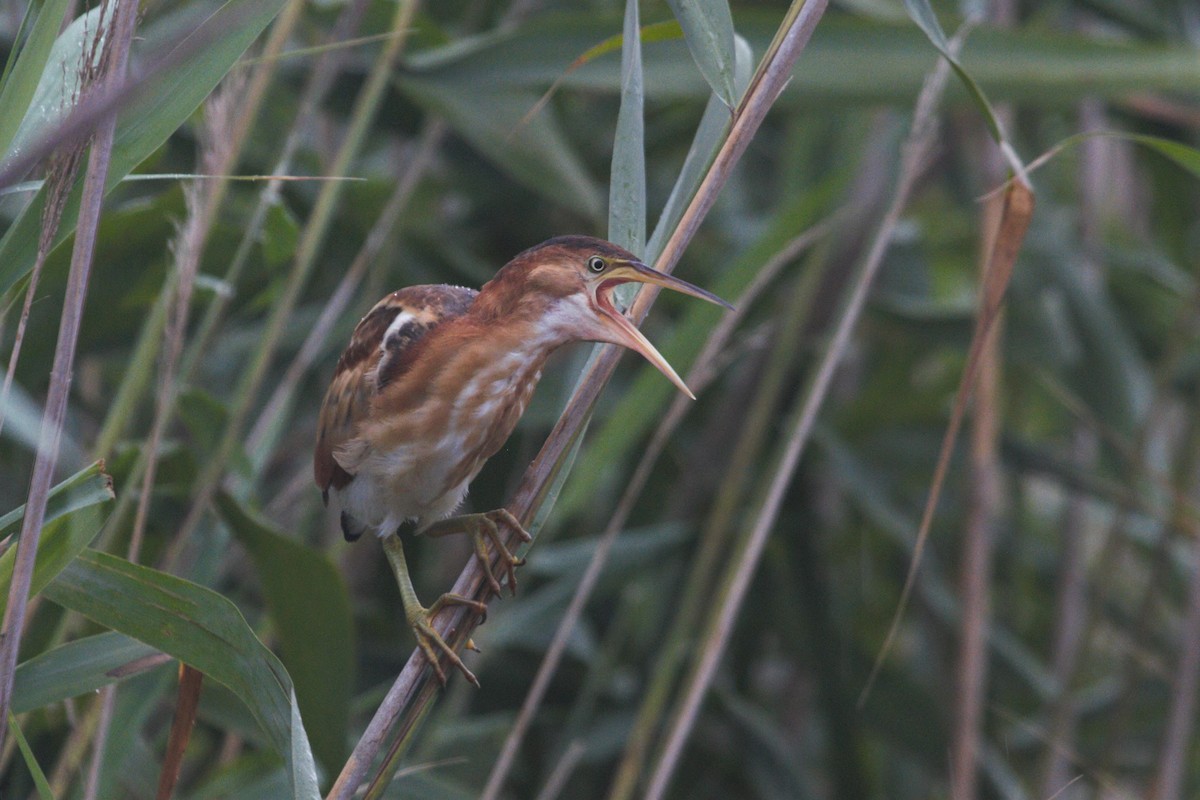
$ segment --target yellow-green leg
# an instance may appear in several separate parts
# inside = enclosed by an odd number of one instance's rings
[[[491,554],[488,547],[489,542],[499,556],[510,586],[510,591],[515,595],[517,586],[515,567],[524,565],[525,559],[514,556],[504,545],[499,528],[501,524],[509,526],[525,543],[533,539],[512,513],[502,508],[494,511],[456,516],[435,522],[419,530],[418,533],[434,538],[452,534],[466,533],[472,540],[476,556],[482,566],[490,588],[498,597],[501,593],[501,586],[491,567]]]
[[[440,683],[445,686],[448,680],[440,663],[439,650],[474,686],[479,687],[478,679],[465,665],[459,656],[433,627],[430,621],[443,607],[454,605],[467,606],[480,615],[486,615],[486,605],[462,596],[450,593],[444,594],[436,600],[432,607],[426,609],[419,602],[408,571],[403,545],[398,535],[392,534],[383,539],[383,547],[397,580],[407,621],[412,628],[418,644],[432,667]]]

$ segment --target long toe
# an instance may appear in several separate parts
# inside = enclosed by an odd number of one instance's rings
[[[495,521],[502,522],[515,532],[524,542],[528,542],[532,541],[532,536],[524,527],[516,517],[506,508],[500,508],[488,513]]]
[[[501,566],[504,570],[511,592],[515,596],[517,589],[517,582],[515,568],[524,564],[526,560],[517,557],[507,548],[500,533],[499,525],[503,524],[516,532],[523,541],[530,541],[532,537],[508,510],[501,508],[485,514],[476,539],[476,551],[482,561],[489,583],[496,595],[500,596],[500,584],[491,568],[490,557],[480,553],[486,553],[486,546],[482,541],[485,536],[500,557]]]
[[[452,666],[458,669],[468,681],[478,688],[480,684],[476,676],[463,662],[459,656],[433,627],[428,614],[409,620],[417,640],[418,644],[429,662],[440,684],[444,687],[447,683],[447,677],[440,662],[443,655]]]

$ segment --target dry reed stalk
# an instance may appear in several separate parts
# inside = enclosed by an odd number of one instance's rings
[[[164,557],[164,563],[176,569],[187,560],[186,552],[193,539],[191,535],[207,512],[221,484],[229,458],[241,441],[242,431],[302,290],[313,270],[331,224],[334,210],[340,200],[344,181],[322,182],[313,213],[303,231],[286,285],[280,298],[273,306],[260,342],[242,373],[232,400],[229,417],[214,454],[196,482],[189,509]],[[372,66],[368,79],[356,99],[349,127],[330,170],[333,175],[344,175],[359,152],[379,108],[389,81],[393,65],[406,45],[417,6],[417,0],[404,0],[396,5],[390,28],[396,35],[388,40]]]
[[[735,113],[730,132],[654,268],[670,273],[707,213],[732,170],[790,77],[791,69],[825,10],[826,0],[795,2]],[[578,440],[592,408],[619,359],[618,349],[610,347],[600,354],[583,376],[541,451],[526,472],[507,509],[527,525],[543,503],[549,489]],[[352,797],[392,731],[399,723],[411,728],[414,718],[423,714],[428,700],[417,700],[418,696],[431,699],[434,694],[422,690],[428,680],[424,656],[418,648],[407,662],[360,739],[328,795],[329,800]],[[479,620],[471,618],[465,609],[448,609],[433,621],[434,627],[451,646],[461,646]],[[483,571],[477,559],[470,559],[451,592],[482,599]],[[643,289],[628,312],[636,324],[644,318],[657,293]],[[519,544],[513,534],[506,544],[515,549]],[[401,722],[401,714],[407,714],[408,722]]]
[[[888,209],[877,230],[827,348],[788,425],[789,432],[775,464],[773,476],[755,512],[753,525],[729,564],[719,590],[719,597],[697,650],[701,655],[688,675],[644,800],[659,800],[665,792],[696,719],[701,701],[709,689],[762,553],[819,412],[829,391],[837,366],[842,359],[902,213],[920,175],[924,172],[935,138],[935,113],[949,74],[948,62],[940,61],[924,84],[918,100],[909,137],[904,145],[898,182]]]
[[[691,407],[691,401],[678,394],[645,449],[603,533],[598,541],[584,573],[545,654],[516,719],[506,738],[500,754],[493,766],[480,800],[495,800],[510,770],[518,750],[557,669],[571,636],[619,534],[623,530],[634,505],[644,489],[654,467],[673,433]],[[796,237],[764,265],[734,304],[736,310],[724,316],[708,337],[684,382],[696,392],[700,392],[716,375],[716,362],[727,347],[734,332],[753,303],[784,267],[830,230],[832,220],[824,220]]]
[[[77,229],[39,443],[35,459],[21,535],[17,548],[9,599],[0,636],[0,719],[7,719],[11,706],[13,681],[29,592],[49,491],[52,483],[65,419],[83,307],[86,297],[116,122],[115,107],[99,126],[92,146],[84,184]],[[137,19],[135,2],[120,2],[110,16],[98,86],[106,88],[123,80],[127,66],[129,49]],[[0,726],[0,747],[6,738],[8,726]]]
[[[220,197],[224,192],[224,181],[200,181],[187,184],[184,189],[186,218],[173,243],[175,275],[168,279],[174,286],[174,301],[168,315],[165,346],[161,353],[158,388],[155,403],[155,413],[145,450],[145,462],[132,531],[126,554],[127,560],[136,563],[139,558],[155,484],[161,440],[170,422],[179,387],[176,378],[187,326],[195,282],[205,242],[215,222]],[[201,173],[224,174],[233,160],[236,138],[224,134],[236,126],[235,103],[242,103],[243,80],[234,75],[206,103],[204,123],[199,132]],[[110,684],[102,691],[99,723],[94,740],[92,760],[84,800],[95,800],[114,707],[116,687]],[[189,680],[181,683],[181,692],[192,686],[198,698],[201,676],[193,671],[187,673]],[[164,766],[164,779],[176,770],[166,790],[177,780],[179,764]],[[195,710],[195,704],[181,694],[178,708]]]
[[[977,764],[982,733],[987,673],[987,643],[991,614],[990,588],[996,521],[1002,493],[999,459],[996,452],[1000,421],[1000,320],[993,326],[981,351],[978,384],[975,395],[970,442],[970,481],[969,504],[959,576],[962,615],[955,677],[956,689],[950,760],[950,796],[958,800],[973,800],[977,794]],[[994,196],[985,203],[981,227],[985,235],[981,250],[980,273],[982,279],[999,230],[1004,199]]]

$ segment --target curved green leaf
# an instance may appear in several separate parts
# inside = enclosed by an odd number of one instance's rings
[[[994,109],[976,80],[962,65],[958,57],[951,48],[950,44],[928,0],[905,0],[905,4],[911,18],[926,35],[930,41],[948,62],[965,86],[980,111],[983,115],[993,139],[998,143],[1004,141],[1005,137]]]
[[[643,83],[637,0],[627,0],[623,36],[621,104],[619,108],[614,142],[610,183],[608,236],[610,240],[641,256],[646,238],[646,180],[644,138]]]
[[[668,4],[680,24],[689,50],[697,66],[714,93],[731,109],[737,101],[734,84],[735,61],[734,28],[729,6],[726,0],[668,0]]]
[[[172,26],[162,25],[145,33],[143,51],[158,54],[170,49],[186,47],[189,39],[197,39],[206,43],[177,62],[153,71],[119,116],[108,174],[107,190],[111,191],[129,172],[162,145],[188,118],[211,92],[283,6],[284,0],[229,0],[193,30],[183,42],[174,42]],[[0,297],[30,270],[36,252],[44,190],[31,201],[0,241]],[[56,241],[61,242],[75,230],[81,178],[64,209]]]
[[[25,762],[33,778],[39,797],[43,800],[54,800],[54,795],[48,781],[24,735],[13,713],[10,711],[8,715],[8,727],[14,738]]]
[[[191,582],[90,549],[76,558],[44,591],[46,597],[105,626],[146,643],[190,665],[232,690],[248,707],[267,734],[276,752],[285,759],[291,783],[291,795],[297,798],[319,798],[313,758],[299,714],[291,679],[279,659],[258,640],[236,607],[223,596]]]
[[[45,521],[51,522],[62,516],[84,507],[109,500],[114,497],[111,477],[104,472],[104,461],[97,461],[51,489],[46,510]],[[24,513],[24,504],[0,517],[0,538],[19,532]]]
[[[99,27],[105,23],[101,18],[102,7],[98,6],[74,20],[53,42],[23,114],[14,114],[13,130],[3,150],[5,160],[16,157],[62,122],[79,98],[81,66]],[[60,22],[63,11],[58,10]]]
[[[36,595],[60,573],[99,533],[108,510],[100,505],[113,499],[111,478],[103,472],[103,462],[97,462],[52,489],[40,538],[29,595]],[[6,610],[15,562],[17,547],[11,547],[0,556],[0,618]],[[24,514],[24,505],[0,518],[0,536],[20,526]]]
[[[141,659],[158,654],[158,649],[119,633],[110,631],[64,644],[19,664],[15,672],[13,692],[13,712],[22,713],[96,690],[132,674],[122,672],[121,668]]]
[[[267,604],[280,640],[281,658],[295,684],[300,711],[307,723],[315,755],[331,770],[339,767],[344,759],[350,704],[355,681],[354,623],[348,594],[340,573],[325,555],[295,541],[240,506],[232,497],[223,494],[217,498],[217,508],[237,539],[246,547],[255,563]]]
[[[0,116],[0,154],[6,155],[38,87],[41,76],[47,74],[46,67],[70,0],[47,0],[38,13],[36,21],[0,91],[0,109],[5,109],[5,113]]]

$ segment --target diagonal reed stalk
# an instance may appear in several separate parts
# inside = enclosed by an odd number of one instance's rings
[[[291,37],[304,9],[303,0],[293,0],[276,19],[259,58],[253,61],[253,72],[248,79],[237,121],[229,133],[228,162],[220,172],[229,175],[240,154],[280,62],[279,55]],[[271,174],[280,175],[289,171],[303,132],[312,125],[317,109],[337,74],[344,52],[339,48],[323,54],[313,68],[301,99],[299,111]],[[228,294],[217,294],[210,303],[199,323],[177,372],[181,386],[192,379],[232,299]],[[276,200],[279,180],[273,179],[265,186],[246,226],[242,241],[222,279],[228,285],[235,286],[259,236],[268,210]],[[127,401],[116,405],[114,413],[106,420],[97,451],[102,457],[116,441],[132,412],[133,402]],[[338,42],[356,31],[365,6],[364,0],[358,0],[343,11],[329,37],[330,44]],[[106,540],[124,525],[133,497],[130,493],[123,493],[119,498],[104,534]],[[130,481],[140,481],[151,453],[143,448],[130,473]],[[219,207],[228,189],[226,179],[221,177],[205,205]],[[156,329],[151,328],[146,340],[146,354],[139,355],[149,359],[160,341]],[[177,407],[172,403],[166,425],[171,422]],[[141,381],[143,390],[149,379],[148,374]]]
[[[20,539],[18,543],[8,603],[0,637],[0,719],[7,719],[11,707],[12,687],[28,597],[49,492],[54,476],[72,379],[74,359],[99,225],[100,214],[116,125],[115,107],[99,125],[90,152],[59,332],[51,373],[48,393]],[[137,16],[136,3],[122,2],[110,8],[100,77],[97,85],[106,88],[123,81]],[[0,726],[0,747],[4,742],[8,726]]]
[[[999,413],[1001,356],[1000,351],[1001,320],[997,320],[982,351],[970,439],[970,493],[959,578],[962,614],[956,670],[956,690],[949,779],[952,797],[973,800],[978,794],[977,766],[982,738],[987,674],[987,640],[991,619],[990,589],[996,521],[1001,498],[1000,466],[996,451],[1000,425]],[[999,231],[1003,206],[1002,197],[993,197],[986,201],[983,211],[984,242],[980,252],[981,279],[987,266],[987,255],[993,248],[992,241]]]
[[[574,629],[607,561],[608,556],[651,475],[652,470],[690,406],[688,399],[678,394],[644,451],[604,531],[548,648],[515,722],[507,735],[499,757],[493,766],[480,800],[495,800],[511,768],[517,752],[557,669]],[[686,384],[699,393],[716,375],[715,361],[724,353],[737,326],[763,290],[774,281],[780,271],[827,233],[831,226],[827,219],[796,237],[762,267],[735,303],[736,311],[725,315],[709,336],[686,379]]]
[[[162,351],[154,416],[145,450],[147,454],[126,559],[136,564],[139,560],[156,479],[160,446],[171,419],[179,388],[176,375],[184,344],[193,293],[205,242],[215,222],[227,181],[193,182],[183,189],[187,216],[173,244],[175,272],[167,281],[170,307],[165,330],[165,347]],[[235,75],[209,99],[200,131],[200,164],[202,173],[225,174],[232,164],[238,137],[227,137],[224,132],[235,126],[234,102],[241,102],[243,82]],[[102,693],[100,715],[84,799],[95,800],[98,794],[101,770],[115,702],[116,686],[108,685]],[[182,696],[183,686],[193,686],[197,697],[201,678],[195,671],[186,673],[188,681],[181,680],[180,708],[195,708]],[[162,780],[174,775],[166,789],[168,797],[182,763],[176,763],[169,769],[164,765]],[[177,718],[171,734],[177,737],[176,727],[184,723]],[[190,733],[190,719],[184,729]],[[160,795],[165,790],[160,782]]]
[[[826,8],[826,0],[794,1],[739,105],[734,111],[730,131],[693,199],[653,267],[669,274],[698,229],[721,189],[789,78],[793,66]],[[596,399],[614,370],[621,351],[610,346],[602,350],[582,376],[575,391],[541,451],[526,472],[507,509],[526,525],[540,512],[552,485],[579,441]],[[328,796],[329,800],[352,798],[397,723],[411,729],[411,722],[401,723],[402,714],[410,721],[424,714],[434,693],[423,689],[429,682],[426,660],[419,650],[414,651],[354,749]],[[478,622],[464,609],[448,609],[433,621],[435,627],[451,646],[461,646]],[[471,559],[457,580],[451,592],[483,599],[484,572],[476,559]],[[640,291],[628,313],[635,324],[644,318],[657,294],[651,290]],[[514,534],[506,544],[514,548],[519,545]]]
[[[927,163],[935,135],[935,113],[949,73],[948,63],[940,60],[919,95],[909,137],[904,145],[899,178],[890,204],[877,230],[820,362],[789,416],[784,443],[774,460],[773,478],[755,504],[754,522],[729,561],[698,648],[700,655],[687,678],[646,792],[645,800],[659,800],[664,794],[698,715],[700,704],[711,685],[769,535],[774,526],[784,498],[842,358],[909,197]]]
[[[302,235],[286,286],[279,300],[275,303],[260,342],[236,387],[227,424],[213,456],[197,481],[190,508],[166,558],[166,563],[177,565],[221,483],[229,460],[241,440],[244,427],[301,293],[311,275],[330,229],[345,183],[338,180],[322,184],[312,215]],[[330,168],[330,175],[346,174],[361,150],[371,126],[380,108],[395,62],[406,44],[417,5],[416,0],[406,0],[396,5],[390,28],[397,35],[389,39],[374,63],[363,88],[356,99],[349,127]]]

